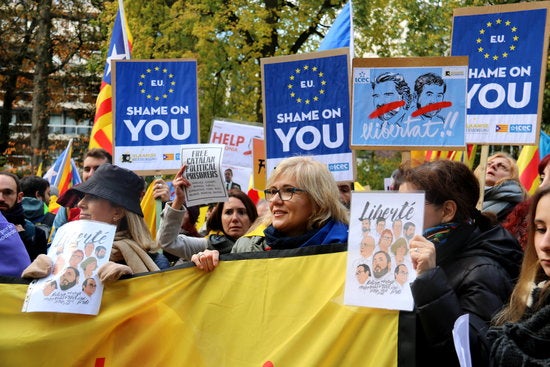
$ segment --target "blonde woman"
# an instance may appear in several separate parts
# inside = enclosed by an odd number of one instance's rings
[[[317,161],[310,157],[296,156],[280,161],[266,184],[265,197],[269,204],[270,213],[260,218],[261,222],[251,228],[249,233],[238,239],[231,252],[252,252],[295,248],[336,243],[346,243],[348,238],[348,231],[349,215],[347,209],[339,200],[339,191],[335,180],[325,164]],[[208,271],[213,270],[218,263],[218,252],[206,251],[190,259],[201,269]]]
[[[506,153],[502,152],[497,152],[488,158],[485,174],[485,183],[484,198],[482,212],[489,212],[495,214],[499,222],[502,222],[518,203],[522,202],[526,197],[526,192],[519,180],[519,170],[515,159]],[[476,170],[477,178],[482,177],[479,166]]]
[[[122,275],[155,271],[160,270],[154,260],[158,253],[159,248],[152,238],[144,220],[140,205],[140,201],[144,187],[144,180],[131,171],[111,164],[107,163],[100,165],[93,176],[83,183],[70,189],[57,200],[62,206],[73,206],[75,202],[80,210],[80,219],[88,219],[112,224],[117,226],[116,232],[109,261],[97,270],[102,283],[119,279]],[[36,259],[23,273],[23,277],[36,278],[47,276],[52,266],[50,258],[44,255]]]

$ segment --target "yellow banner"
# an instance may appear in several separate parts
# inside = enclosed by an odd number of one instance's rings
[[[342,305],[346,252],[326,254],[281,258],[223,261],[215,272],[206,274],[193,267],[175,269],[119,281],[106,286],[99,316],[44,313],[22,313],[21,309],[27,286],[19,284],[0,284],[0,353],[2,366],[213,366],[259,367],[300,366],[398,366],[398,343],[399,312]],[[406,355],[400,355],[399,360],[412,360]]]

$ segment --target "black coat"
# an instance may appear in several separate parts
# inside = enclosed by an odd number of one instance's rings
[[[483,230],[476,226],[468,225],[461,225],[452,232],[444,244],[436,245],[436,257],[437,267],[421,274],[411,285],[412,293],[415,301],[417,320],[416,356],[417,366],[459,366],[453,342],[452,331],[456,319],[465,313],[470,313],[470,344],[473,366],[487,366],[489,347],[485,335],[491,319],[509,300],[514,284],[517,279],[523,254],[517,241],[503,228],[499,225]]]
[[[528,308],[522,318],[518,322],[512,323],[508,322],[500,326],[493,327],[489,330],[488,337],[493,343],[491,353],[491,366],[535,367],[550,366],[550,296],[543,299],[542,306],[538,305],[538,301],[540,288],[536,288],[532,295],[534,305],[541,307],[535,310]]]

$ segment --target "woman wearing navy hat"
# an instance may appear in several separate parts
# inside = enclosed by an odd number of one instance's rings
[[[80,219],[93,220],[116,225],[117,229],[110,257],[110,261],[98,270],[98,274],[102,282],[107,282],[119,279],[122,275],[155,271],[159,270],[152,257],[156,255],[158,248],[145,223],[140,205],[140,200],[146,184],[143,179],[131,171],[105,162],[98,168],[93,176],[83,183],[68,190],[58,199],[58,203],[64,206],[72,206],[75,202],[81,211]],[[44,255],[23,272],[23,277],[29,277],[34,278],[48,275],[47,266],[51,264],[50,258]]]

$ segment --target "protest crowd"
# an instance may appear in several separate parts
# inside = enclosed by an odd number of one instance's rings
[[[147,344],[152,337],[144,332],[158,321],[189,328],[177,336],[153,335],[168,347],[147,351],[173,357],[169,345],[188,348],[184,352],[201,360],[197,365],[246,365],[248,351],[231,345],[231,356],[223,354],[224,342],[214,345],[199,345],[213,330],[229,343],[239,338],[217,323],[236,309],[275,335],[281,321],[298,324],[302,305],[341,273],[345,280],[305,322],[309,326],[337,314],[348,322],[339,330],[338,319],[326,339],[301,324],[288,338],[322,345],[319,365],[341,365],[328,351],[333,349],[358,354],[338,337],[364,338],[365,327],[379,342],[406,352],[405,356],[360,345],[365,354],[381,354],[380,366],[550,366],[550,211],[550,154],[541,148],[532,187],[525,187],[518,159],[503,150],[481,155],[476,169],[466,151],[474,142],[466,141],[468,116],[480,119],[478,126],[495,131],[491,117],[471,110],[486,108],[492,92],[506,94],[503,87],[495,83],[467,90],[467,79],[485,78],[485,70],[474,68],[464,53],[425,62],[413,58],[418,70],[408,67],[407,61],[388,58],[383,66],[366,58],[353,59],[349,76],[349,54],[340,46],[319,58],[261,59],[264,126],[246,138],[218,132],[219,143],[199,144],[198,113],[188,106],[198,104],[196,84],[171,106],[182,116],[168,116],[168,105],[155,108],[158,119],[141,116],[137,125],[132,122],[142,108],[123,107],[124,81],[138,76],[129,60],[118,60],[115,70],[122,86],[112,97],[118,104],[114,121],[124,120],[126,133],[103,126],[121,140],[104,149],[92,146],[82,157],[82,180],[55,186],[49,176],[20,176],[0,170],[0,287],[16,284],[28,286],[21,314],[41,323],[40,315],[25,312],[53,312],[93,316],[89,319],[56,317],[56,322],[73,331],[98,315],[103,290],[110,291],[109,300],[146,299],[153,306],[124,304],[130,316],[117,309],[114,324],[91,349],[120,351],[132,365],[144,362],[128,346]],[[403,150],[402,161],[384,182],[385,192],[364,189],[358,181],[352,149]],[[152,67],[153,60],[141,60],[146,67],[140,76],[140,93],[154,99],[141,83],[155,73],[168,74],[173,87],[160,99],[177,98],[170,95],[197,74],[194,60]],[[321,264],[306,286],[300,272],[312,271],[297,258],[337,254],[346,254],[347,266]],[[464,152],[463,158],[413,159],[408,152],[437,147]],[[35,293],[41,302],[71,303],[71,310],[27,309]],[[239,157],[246,173],[221,158],[246,140],[246,152]],[[272,343],[273,354],[284,360],[304,351],[298,346]],[[152,153],[125,141],[142,133],[160,149]],[[255,164],[246,164],[255,152],[260,156],[266,177],[255,187]],[[237,287],[254,282],[253,295],[262,298],[259,312],[243,297],[248,290]],[[508,85],[508,98],[499,95],[498,101],[521,109],[523,101],[514,101],[516,80]],[[177,307],[154,297],[173,297],[177,289],[194,291],[192,303],[177,293]],[[271,340],[247,325],[238,325],[258,344],[271,344]],[[516,133],[534,133],[541,121],[510,124]],[[288,299],[278,287],[273,298],[262,290],[277,286],[295,290],[302,299]],[[484,32],[505,25],[513,33],[518,29],[499,19],[488,23],[476,40],[481,44]],[[75,225],[106,227],[112,232],[67,232]],[[146,292],[132,282],[142,278],[160,284]],[[228,286],[215,289],[216,297],[210,298],[209,281]],[[107,74],[110,80],[110,59],[116,56],[116,42],[110,46]],[[294,274],[277,273],[278,266],[296,266]],[[266,260],[257,270],[241,275],[257,260]],[[78,305],[93,305],[97,311],[77,312]],[[511,51],[490,57],[495,61],[516,55]],[[254,134],[261,134],[262,154],[254,145]],[[155,76],[148,86],[162,87],[162,76]],[[360,296],[374,300],[372,304],[352,303]],[[114,340],[115,329],[133,340]],[[525,79],[523,94],[528,96],[532,79]],[[154,178],[141,176],[162,164]],[[201,201],[191,192],[202,183]],[[407,301],[394,307],[380,302]],[[454,52],[467,43],[454,41]],[[475,53],[491,56],[482,46]],[[123,29],[121,11],[116,24]],[[506,66],[497,69],[504,79]],[[379,326],[387,323],[392,335]],[[422,200],[404,200],[419,194]],[[208,156],[209,149],[222,152]],[[187,313],[200,316],[186,320]],[[149,163],[148,170],[136,166]],[[262,366],[276,366],[268,360]]]
[[[499,197],[500,203],[492,196],[484,201],[482,212],[476,208],[479,197],[479,175],[462,163],[446,160],[427,162],[415,167],[403,164],[399,179],[394,180],[391,188],[397,192],[425,191],[426,199],[423,231],[410,239],[401,228],[386,228],[385,220],[378,223],[380,234],[392,234],[390,243],[398,242],[410,253],[413,269],[418,274],[411,286],[417,320],[416,335],[417,365],[428,365],[436,359],[439,365],[458,365],[451,338],[454,320],[463,313],[470,313],[470,338],[474,365],[501,365],[507,360],[522,361],[523,365],[537,365],[537,349],[549,336],[547,327],[549,302],[550,244],[546,230],[548,221],[546,201],[550,192],[545,184],[529,199],[517,178],[517,166],[510,156],[498,153],[489,158],[486,170],[486,190],[505,191],[510,183],[521,189]],[[1,248],[0,275],[35,279],[47,276],[56,267],[46,253],[48,249],[44,241],[57,229],[54,224],[62,215],[65,222],[88,219],[116,225],[116,233],[109,261],[98,269],[99,280],[107,284],[129,275],[157,271],[187,262],[206,272],[214,271],[227,253],[271,251],[348,242],[350,190],[342,190],[324,165],[309,157],[298,156],[283,160],[268,179],[264,196],[270,209],[259,217],[254,201],[240,189],[229,189],[227,201],[215,204],[206,222],[207,235],[199,235],[196,226],[198,208],[186,207],[183,190],[191,185],[185,177],[184,165],[170,184],[161,179],[154,180],[154,195],[164,207],[155,242],[144,221],[140,201],[146,188],[144,179],[129,170],[111,164],[109,153],[101,152],[106,159],[89,158],[99,151],[94,149],[85,160],[85,181],[62,194],[56,201],[61,205],[53,221],[47,207],[51,188],[46,180],[36,177],[19,177],[0,171],[0,214],[3,229],[15,227],[18,234],[5,238]],[[504,209],[511,214],[516,204],[525,202],[528,214],[520,219],[527,222],[527,236],[517,232],[517,227],[504,227],[499,223],[511,219],[498,214]],[[538,168],[544,183],[549,159],[543,159]],[[34,210],[26,210],[28,198],[33,200]],[[76,250],[74,256],[85,257],[81,250]],[[378,247],[389,255],[389,246]],[[30,181],[40,183],[30,190]],[[521,248],[518,240],[527,239]]]

